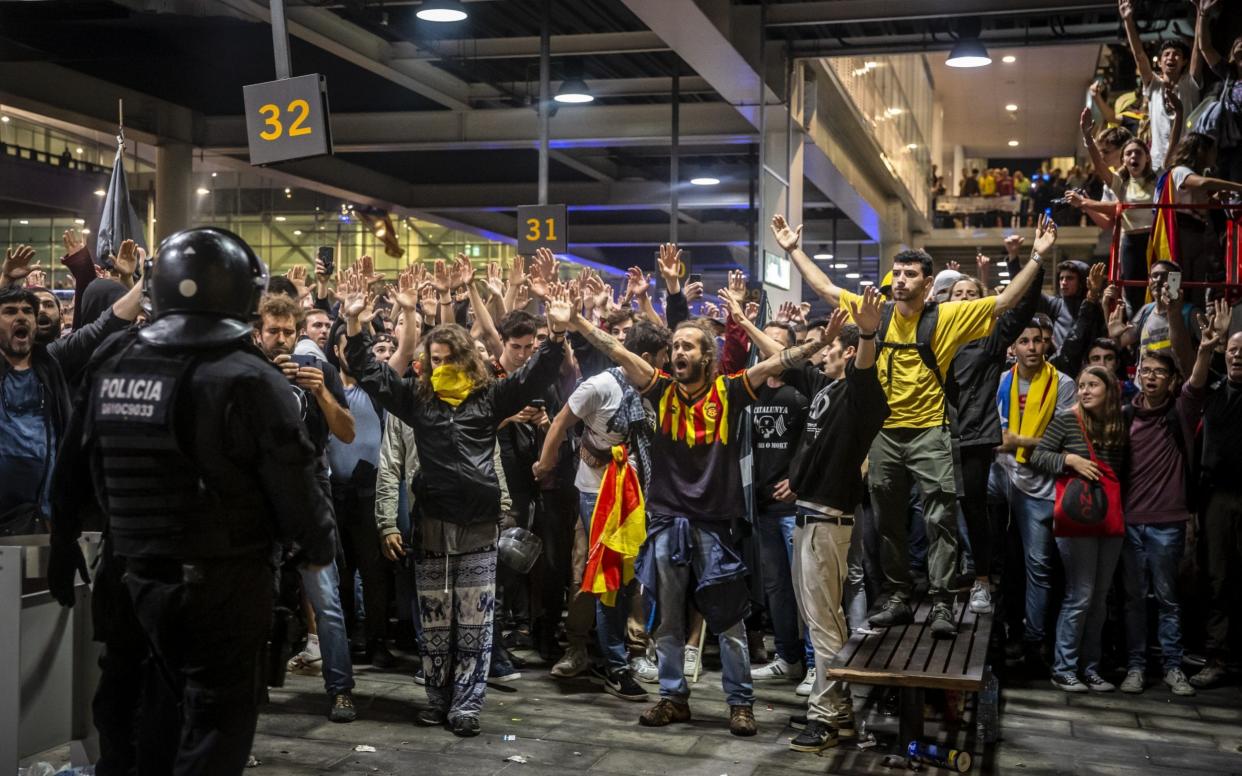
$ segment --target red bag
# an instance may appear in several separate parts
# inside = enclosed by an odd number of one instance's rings
[[[1057,479],[1054,512],[1054,537],[1103,537],[1124,535],[1125,528],[1122,507],[1120,480],[1108,464],[1097,458],[1081,417],[1076,410],[1075,414],[1089,451],[1090,459],[1100,468],[1100,480],[1090,481],[1075,473],[1059,475]]]

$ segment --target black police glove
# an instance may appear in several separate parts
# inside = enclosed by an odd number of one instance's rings
[[[72,608],[75,602],[75,574],[80,576],[83,582],[89,584],[90,580],[86,561],[80,545],[77,541],[52,544],[48,567],[49,592],[63,607]]]

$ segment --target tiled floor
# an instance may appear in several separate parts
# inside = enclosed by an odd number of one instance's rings
[[[661,729],[639,728],[636,718],[646,705],[612,698],[586,679],[555,681],[541,668],[526,668],[522,680],[489,689],[480,737],[462,740],[443,730],[416,727],[411,719],[426,695],[407,675],[360,669],[355,694],[360,720],[348,725],[328,723],[320,680],[292,675],[262,714],[253,752],[262,764],[248,772],[256,776],[387,774],[579,776],[586,773],[625,776],[770,776],[794,773],[899,773],[882,763],[896,739],[896,719],[879,713],[878,698],[862,695],[868,688],[856,688],[859,717],[880,742],[867,752],[846,744],[821,756],[791,752],[786,745],[795,732],[786,725],[789,716],[804,710],[790,683],[758,685],[755,713],[760,735],[740,740],[727,732],[727,712],[716,672],[707,672],[692,693],[693,722]],[[1121,694],[1069,696],[1040,682],[1002,688],[1001,741],[979,759],[972,773],[1199,776],[1242,773],[1242,689],[1235,685],[1201,693],[1192,699],[1176,698],[1160,685],[1139,696]],[[928,720],[928,736],[948,738],[939,722]],[[374,746],[375,753],[354,751],[357,745]]]

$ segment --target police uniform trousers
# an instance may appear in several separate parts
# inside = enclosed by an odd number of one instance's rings
[[[252,744],[264,682],[261,673],[261,652],[269,636],[272,617],[274,568],[262,555],[236,558],[192,561],[127,558],[125,580],[135,614],[153,650],[155,671],[180,707],[180,729],[175,750],[170,747],[164,763],[150,772],[190,776],[227,776],[243,773]],[[144,704],[143,717],[148,720],[152,714],[169,714],[169,709],[153,709]]]
[[[492,650],[497,558],[497,548],[493,545],[479,550],[457,554],[421,552],[415,564],[416,583],[423,631],[422,658],[427,696],[431,706],[444,712],[450,721],[463,716],[478,716],[483,705]]]

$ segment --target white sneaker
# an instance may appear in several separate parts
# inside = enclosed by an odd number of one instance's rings
[[[554,665],[550,672],[552,676],[560,678],[568,678],[577,676],[587,671],[590,665],[589,657],[585,648],[570,646],[560,660]]]
[[[1123,693],[1138,694],[1143,692],[1145,684],[1144,675],[1144,671],[1133,669],[1128,671],[1119,688]]]
[[[1190,684],[1186,676],[1180,668],[1174,668],[1167,671],[1163,679],[1164,683],[1168,685],[1173,694],[1181,696],[1192,696],[1196,694],[1194,687]]]
[[[322,658],[317,635],[309,634],[305,649],[294,656],[287,663],[287,672],[303,676],[319,676],[322,672]]]
[[[780,680],[795,681],[801,678],[804,672],[801,663],[789,663],[778,656],[775,660],[760,668],[752,670],[751,675],[752,681],[763,681]]]
[[[631,660],[630,665],[632,676],[638,681],[650,684],[658,683],[658,667],[651,659],[644,655]]]
[[[801,697],[807,697],[811,694],[815,680],[816,674],[816,669],[811,666],[806,672],[801,683],[796,687],[796,694]]]
[[[684,676],[689,680],[693,678],[700,663],[700,655],[699,648],[687,645],[685,649],[683,668]]]
[[[971,611],[977,614],[990,613],[993,611],[993,605],[990,593],[989,584],[976,580],[971,589],[969,599],[969,607]]]

